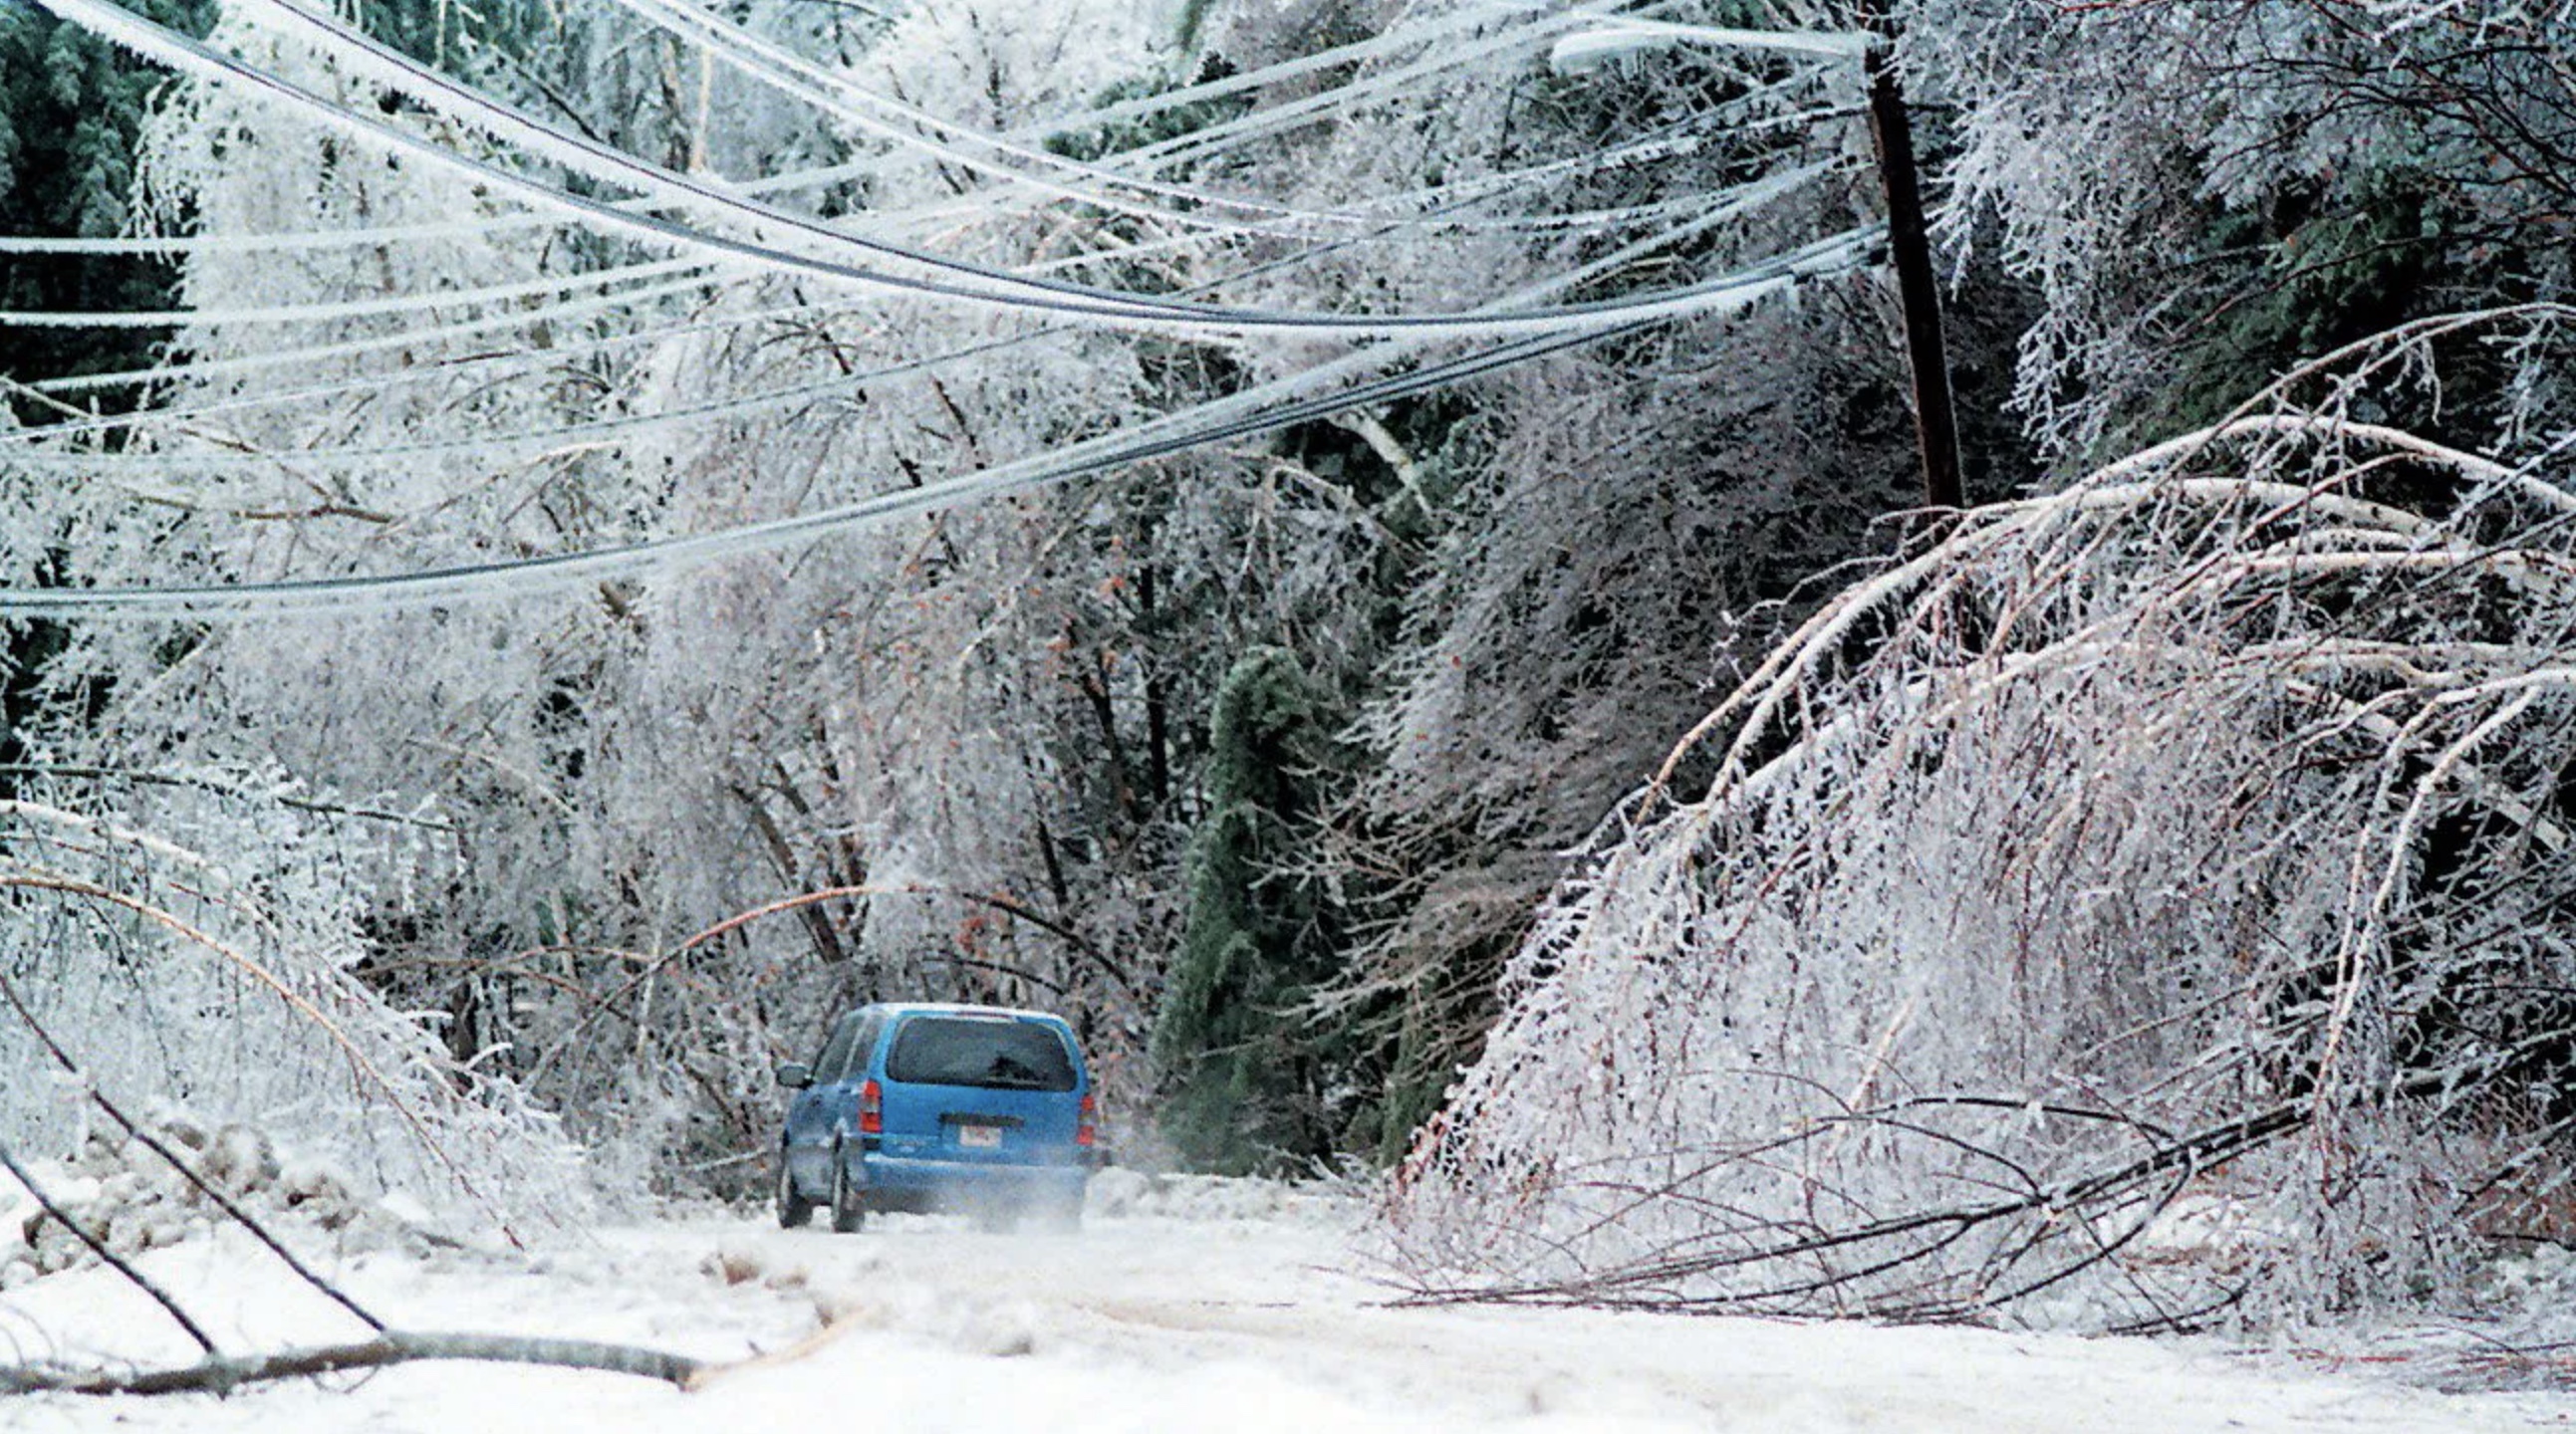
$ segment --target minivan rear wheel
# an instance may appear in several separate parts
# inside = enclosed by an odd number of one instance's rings
[[[832,1229],[840,1233],[851,1233],[863,1228],[865,1210],[860,1194],[852,1185],[844,1152],[837,1144],[833,1152],[829,1199]]]
[[[795,1185],[787,1151],[783,1148],[778,1152],[775,1209],[778,1222],[782,1228],[793,1229],[807,1225],[815,1208],[814,1203],[801,1197]]]

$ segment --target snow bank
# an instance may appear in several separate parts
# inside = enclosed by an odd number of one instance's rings
[[[189,1161],[200,1178],[243,1212],[298,1247],[328,1246],[339,1251],[397,1248],[416,1253],[457,1242],[429,1230],[424,1208],[398,1196],[369,1198],[349,1179],[321,1161],[284,1159],[267,1133],[242,1123],[210,1129],[183,1118],[169,1118],[155,1133],[160,1142]],[[117,1256],[128,1259],[206,1236],[227,1219],[217,1201],[139,1139],[118,1140],[96,1133],[70,1161],[31,1163],[28,1173],[47,1198]],[[27,1184],[0,1172],[0,1291],[99,1262],[88,1244],[49,1212]]]

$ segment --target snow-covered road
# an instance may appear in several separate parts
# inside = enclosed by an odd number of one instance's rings
[[[1275,1192],[1225,1212],[1097,1218],[1082,1236],[988,1236],[947,1221],[893,1219],[850,1237],[713,1215],[603,1232],[596,1242],[524,1265],[476,1257],[357,1253],[336,1267],[350,1289],[406,1326],[574,1334],[651,1344],[713,1358],[772,1355],[689,1394],[629,1377],[470,1365],[424,1365],[208,1399],[0,1399],[0,1427],[13,1431],[181,1430],[279,1434],[348,1430],[449,1434],[787,1430],[1470,1430],[2010,1431],[2163,1434],[2189,1430],[2480,1431],[2576,1425],[2576,1394],[2446,1394],[2398,1385],[2375,1363],[2326,1370],[2195,1343],[1538,1310],[1389,1307],[1385,1291],[1350,1271],[1342,1220],[1329,1204]],[[93,1270],[39,1281],[0,1296],[0,1341],[25,1354],[183,1361],[192,1350],[135,1294]],[[270,1343],[354,1336],[356,1327],[227,1237],[156,1252],[149,1266],[223,1332]]]

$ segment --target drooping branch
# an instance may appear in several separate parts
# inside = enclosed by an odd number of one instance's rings
[[[159,1305],[212,1360],[220,1357],[213,1339],[175,1297],[113,1249],[101,1235],[61,1205],[17,1159],[5,1141],[0,1141],[0,1166],[31,1194],[46,1216],[66,1228],[102,1262]]]
[[[623,982],[589,1006],[556,1047],[568,1050],[602,1013],[621,1009],[645,984],[682,963],[693,953],[728,934],[774,915],[804,912],[822,904],[898,895],[956,900],[978,905],[1026,922],[1056,936],[1121,986],[1133,991],[1132,976],[1123,966],[1066,922],[1039,912],[1010,896],[913,883],[836,886],[802,892],[735,913],[695,933],[659,954],[646,958],[623,952],[636,968]],[[954,955],[943,955],[936,959],[963,967],[1008,975],[1060,994],[1064,983],[1024,967]]]
[[[2331,1298],[2395,1284],[2394,1244],[2418,1285],[2463,1278],[2480,1228],[2571,1156],[2564,1073],[2576,1044],[2576,978],[2557,932],[2576,912],[2563,753],[2576,738],[2576,501],[2543,472],[2325,415],[2248,415],[2106,467],[2063,493],[1975,510],[1825,602],[1688,735],[1655,782],[1615,813],[1506,973],[1506,1014],[1400,1177],[1392,1213],[1412,1276],[1427,1296],[1980,1318],[2044,1291],[2080,1285],[2107,1327],[2187,1323],[2199,1311]],[[1708,788],[1685,801],[1670,787],[1698,745],[1721,750]]]
[[[349,1063],[416,1135],[422,1148],[446,1169],[458,1188],[483,1203],[505,1237],[516,1246],[521,1239],[500,1210],[483,1196],[477,1180],[451,1155],[423,1115],[340,1023],[256,956],[195,926],[174,913],[124,891],[63,874],[22,869],[0,870],[0,888],[55,892],[127,911],[171,932],[185,942],[210,951],[277,996],[302,1019],[327,1035]]]

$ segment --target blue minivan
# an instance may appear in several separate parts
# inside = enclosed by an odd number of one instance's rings
[[[987,1227],[1006,1228],[1025,1215],[1061,1231],[1079,1228],[1085,1186],[1101,1155],[1090,1078],[1074,1033],[1061,1018],[1041,1012],[959,1004],[878,1003],[852,1011],[835,1023],[813,1064],[789,1063],[776,1072],[781,1085],[794,1089],[782,1130],[775,1199],[780,1226],[802,1227],[818,1206],[829,1208],[833,1230],[856,1231],[869,1211],[962,1210]]]

